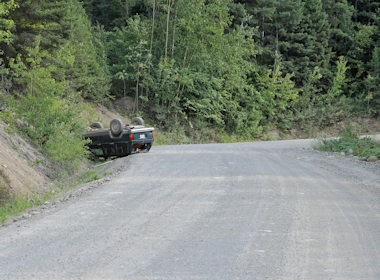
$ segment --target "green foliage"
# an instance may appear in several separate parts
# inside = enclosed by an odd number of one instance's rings
[[[22,123],[20,130],[27,134],[37,144],[43,147],[43,151],[56,163],[73,168],[78,159],[82,158],[87,152],[84,147],[86,141],[82,139],[81,134],[84,130],[84,124],[79,117],[80,107],[70,104],[68,99],[64,99],[66,88],[66,80],[57,80],[52,77],[53,73],[57,68],[55,64],[49,64],[47,60],[52,58],[49,53],[40,50],[39,38],[38,36],[33,48],[26,47],[28,55],[26,61],[29,65],[29,69],[27,69],[27,64],[23,63],[19,55],[16,60],[12,59],[10,63],[15,82],[21,85],[25,85],[25,94],[17,93],[13,96],[6,97],[6,103],[11,110],[15,113],[14,118],[20,119]],[[72,56],[63,56],[63,52],[58,52],[56,59],[60,58],[63,61],[72,62]]]
[[[37,160],[35,162],[31,162],[27,164],[32,167],[44,161],[44,160],[35,159]]]
[[[114,78],[123,81],[123,90],[121,90],[116,87],[113,89],[116,95],[120,97],[122,92],[124,97],[126,96],[126,83],[129,89],[128,93],[134,92],[135,98],[134,112],[139,111],[139,105],[140,81],[150,66],[151,55],[150,55],[148,47],[148,29],[147,22],[141,21],[140,17],[137,15],[127,20],[127,27],[115,28],[114,32],[110,34],[108,48],[110,53],[112,53],[112,66],[110,70]]]
[[[241,136],[236,134],[229,134],[220,129],[214,128],[209,124],[192,119],[188,124],[180,127],[175,127],[170,131],[164,131],[156,130],[154,136],[155,134],[155,140],[154,145],[162,145],[185,144],[193,144],[216,143],[230,143],[237,142],[252,141],[252,135]]]
[[[246,28],[244,24],[233,30],[225,31],[232,22],[228,13],[229,1],[195,1],[190,5],[185,5],[183,0],[173,3],[157,3],[165,12],[158,15],[158,24],[153,28],[154,40],[151,59],[143,60],[146,66],[141,68],[147,69],[143,75],[139,75],[140,71],[132,69],[136,76],[142,78],[141,84],[146,89],[144,94],[138,95],[145,103],[151,114],[161,126],[167,129],[186,123],[191,118],[196,118],[203,122],[209,123],[218,128],[231,132],[250,134],[258,134],[260,130],[258,126],[260,118],[255,101],[255,92],[253,88],[248,82],[248,76],[253,69],[253,64],[246,60],[257,52],[250,35],[251,31]],[[165,38],[159,35],[165,33]]]
[[[78,181],[78,185],[79,184],[90,182],[92,181],[101,179],[97,173],[97,171],[95,170],[90,170],[92,171],[88,171],[81,176]],[[106,175],[107,174],[103,175],[106,176]]]
[[[332,85],[328,90],[326,94],[324,94],[314,86],[322,76],[319,71],[319,67],[315,67],[313,74],[310,75],[304,84],[304,87],[300,99],[294,104],[295,112],[295,121],[298,125],[300,129],[307,133],[312,134],[326,127],[335,123],[351,113],[352,101],[344,96],[342,88],[344,88],[346,84],[346,72],[348,68],[346,65],[347,61],[345,61],[343,57],[339,57],[339,59],[336,63],[336,70]]]
[[[348,61],[345,61],[343,56],[340,56],[338,61],[336,62],[337,66],[337,68],[335,76],[333,80],[332,86],[329,89],[326,94],[322,96],[324,101],[326,105],[331,105],[334,101],[338,99],[342,96],[343,92],[342,88],[345,84],[346,80],[346,74],[345,74],[348,68],[346,65]]]
[[[50,199],[55,193],[54,191],[50,191],[42,194],[36,192],[23,196],[15,196],[9,199],[0,205],[0,223],[5,223],[8,218],[13,216],[17,216],[21,214],[26,210],[35,206],[41,205]]]
[[[34,203],[30,200],[28,196],[18,199],[16,199],[10,202],[5,203],[0,206],[0,223],[4,223],[7,219],[9,217],[15,215],[19,215],[25,210],[34,206]]]
[[[13,26],[14,26],[14,22],[13,20],[8,18],[9,12],[15,9],[19,6],[18,5],[14,0],[10,0],[8,1],[2,1],[0,4],[0,42],[10,43],[12,35],[11,31]]]
[[[3,58],[7,65],[10,60],[17,60],[16,56],[21,56],[23,60],[31,54],[28,48],[35,48],[35,42],[39,40],[39,49],[48,53],[52,58],[49,63],[57,68],[51,77],[55,79],[65,79],[66,94],[71,95],[80,95],[85,98],[90,98],[97,101],[101,101],[108,93],[110,85],[110,79],[108,71],[108,67],[105,62],[104,47],[99,41],[99,37],[97,33],[92,31],[92,27],[82,6],[79,0],[60,0],[56,1],[18,1],[19,7],[9,13],[9,17],[14,23],[13,35],[14,39],[9,45],[3,45],[4,54]],[[57,50],[61,51],[65,57],[71,56],[76,59],[69,62],[54,59],[57,55]],[[29,68],[29,62],[25,67]]]
[[[66,31],[66,38],[73,51],[75,57],[74,64],[65,69],[65,73],[66,79],[73,90],[81,92],[81,97],[92,99],[98,102],[102,101],[108,94],[110,86],[110,76],[107,63],[106,63],[104,30],[99,26],[92,28],[90,22],[87,17],[84,9],[78,0],[68,0],[64,7],[64,15],[60,23]]]
[[[139,2],[135,0],[82,0],[84,8],[91,19],[93,25],[100,24],[108,31],[110,31],[114,28],[125,24],[126,20],[131,13],[131,6],[137,2]]]
[[[7,201],[10,197],[9,187],[10,185],[10,180],[8,176],[4,170],[2,169],[0,169],[0,208],[3,204],[3,203]]]
[[[361,138],[348,126],[346,130],[342,135],[342,136],[336,139],[322,139],[319,143],[315,148],[322,151],[335,152],[344,152],[347,154],[352,149],[352,154],[361,157],[365,157],[367,158],[374,155],[380,158],[380,144],[374,141],[370,137]]]
[[[292,122],[292,112],[290,109],[298,97],[298,91],[294,87],[294,83],[291,79],[291,75],[287,74],[283,78],[280,70],[280,66],[277,66],[274,72],[269,70],[257,78],[257,89],[261,95],[261,111],[265,117],[266,123],[268,126],[272,125],[279,126],[285,130],[291,128]]]
[[[12,132],[11,128],[10,128],[6,126],[5,125],[4,130],[10,135]]]
[[[77,131],[71,131],[71,128],[64,124],[62,124],[55,127],[55,133],[52,134],[44,146],[44,151],[55,163],[72,168],[77,169],[78,160],[83,158],[89,154],[86,148],[83,146],[89,142],[81,138],[81,134]]]

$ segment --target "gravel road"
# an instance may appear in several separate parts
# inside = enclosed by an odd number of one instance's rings
[[[64,203],[57,203],[32,218],[20,220],[0,228],[0,279],[324,279],[380,279],[380,164],[361,163],[352,159],[310,150],[310,140],[171,146],[154,146],[149,153],[133,155],[118,161],[127,167],[116,177]]]

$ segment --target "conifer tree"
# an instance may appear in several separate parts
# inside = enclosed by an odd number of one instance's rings
[[[277,0],[244,0],[242,1],[238,1],[246,5],[245,6],[248,14],[252,16],[252,19],[247,23],[252,27],[256,27],[258,32],[255,33],[255,41],[257,42],[260,49],[260,55],[258,56],[258,60],[261,65],[273,65],[273,58],[275,42],[275,37],[273,27],[273,20],[274,14],[276,10],[278,2]]]
[[[115,0],[84,0],[83,5],[89,15],[93,25],[97,23],[101,24],[107,31],[111,31],[115,27],[114,20],[125,16],[123,7],[121,1]],[[124,20],[125,22],[125,17]]]
[[[326,85],[326,79],[328,79],[328,69],[331,53],[328,44],[330,36],[330,26],[327,19],[327,15],[323,11],[322,1],[318,0],[305,0],[303,8],[302,19],[294,34],[292,42],[288,52],[288,59],[292,64],[292,68],[288,67],[286,71],[293,72],[295,79],[298,85],[302,85],[305,80],[312,74],[315,67],[319,68],[323,78],[319,81],[324,81],[324,85]],[[322,87],[323,83],[318,86]]]
[[[9,18],[14,21],[14,39],[12,43],[4,46],[4,57],[14,58],[19,53],[24,55],[24,62],[27,55],[27,48],[33,46],[36,37],[40,35],[40,49],[52,53],[64,45],[67,52],[72,52],[75,57],[74,67],[66,65],[64,71],[56,72],[60,79],[67,79],[68,83],[68,91],[81,92],[82,96],[86,98],[98,99],[108,93],[108,80],[107,69],[99,64],[100,60],[95,46],[92,41],[91,24],[79,0],[59,0],[55,1],[51,0],[44,1],[40,0],[19,0],[19,7],[9,13]]]
[[[93,99],[98,101],[102,100],[104,96],[108,94],[109,88],[109,77],[106,65],[100,63],[103,59],[97,55],[103,51],[101,50],[97,51],[93,41],[92,28],[84,9],[78,0],[67,0],[64,6],[64,15],[60,23],[60,25],[65,32],[65,37],[73,49],[75,57],[74,66],[67,69],[66,74],[72,88],[82,93],[82,97]],[[100,47],[99,43],[97,46]]]
[[[354,17],[353,19],[355,23],[359,22],[363,24],[367,24],[374,23],[376,19],[376,13],[379,8],[380,4],[379,0],[348,0],[350,3],[354,8]]]
[[[244,3],[248,14],[252,16],[252,20],[248,22],[252,27],[258,26],[258,31],[255,38],[261,48],[261,52],[258,58],[260,64],[270,68],[275,69],[277,64],[276,59],[276,52],[282,56],[286,71],[293,70],[291,65],[296,58],[293,58],[291,50],[292,46],[292,43],[297,37],[296,33],[302,17],[302,4],[300,0],[272,0],[268,1],[264,0],[248,0],[239,2]]]
[[[345,0],[323,0],[323,8],[324,12],[328,15],[328,20],[330,24],[331,28],[331,32],[329,45],[332,49],[336,57],[338,57],[342,55],[345,56],[351,44],[351,37],[354,31],[352,17],[354,13],[354,7],[349,3]]]

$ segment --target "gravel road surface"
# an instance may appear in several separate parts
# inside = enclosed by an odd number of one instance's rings
[[[63,203],[56,204],[29,219],[18,220],[0,228],[0,279],[324,279],[380,279],[380,179],[379,164],[363,163],[352,159],[310,150],[310,140],[171,146],[154,146],[149,153],[133,155],[119,160],[127,167],[116,177]]]

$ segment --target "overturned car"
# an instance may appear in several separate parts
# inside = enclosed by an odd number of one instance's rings
[[[88,146],[92,154],[97,157],[103,157],[105,158],[117,156],[117,157],[126,156],[132,153],[141,151],[145,153],[149,151],[154,141],[153,127],[145,127],[145,124],[142,118],[139,117],[132,119],[131,124],[125,125],[123,123],[120,119],[113,119],[110,123],[110,129],[104,129],[102,124],[98,122],[92,123],[88,132],[83,133],[83,138],[92,140],[88,145]]]

